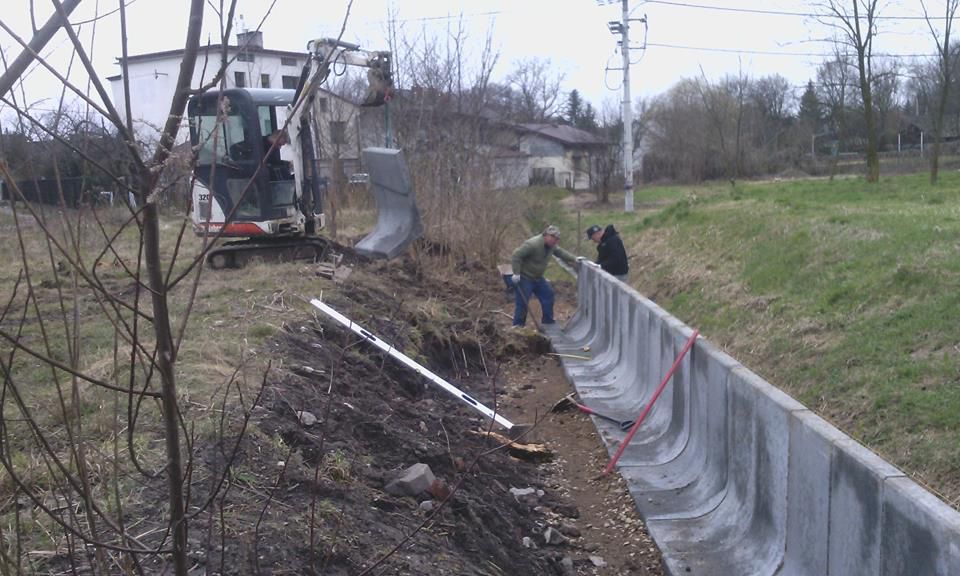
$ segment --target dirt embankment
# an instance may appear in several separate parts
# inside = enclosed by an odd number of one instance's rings
[[[207,545],[206,573],[245,573],[358,575],[380,561],[369,573],[399,575],[485,575],[659,574],[659,557],[642,528],[621,480],[597,477],[605,456],[589,420],[578,414],[558,414],[542,420],[527,439],[546,444],[550,458],[518,458],[481,434],[490,424],[480,415],[363,340],[320,316],[289,324],[267,346],[277,369],[255,414],[256,433],[244,444],[238,467],[258,480],[259,490],[243,490],[243,481],[227,495],[224,507],[236,519],[223,547]],[[470,268],[443,278],[422,276],[411,262],[359,264],[348,282],[324,301],[487,405],[516,422],[530,423],[546,415],[551,404],[570,391],[555,361],[543,356],[549,345],[533,332],[509,330],[511,300],[492,274]],[[416,463],[428,465],[436,480],[420,493],[404,495],[386,487]],[[573,283],[559,286],[561,317],[570,312]]]

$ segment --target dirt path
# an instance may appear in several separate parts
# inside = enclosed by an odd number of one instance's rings
[[[580,516],[574,521],[582,536],[571,542],[570,553],[579,574],[616,575],[663,575],[659,550],[650,538],[621,477],[615,473],[602,478],[600,473],[608,461],[608,455],[589,416],[574,411],[548,412],[557,401],[573,391],[556,359],[545,355],[517,359],[506,370],[508,398],[503,409],[517,422],[532,422],[541,417],[541,422],[531,433],[532,440],[543,441],[556,454],[555,459],[542,467],[548,481],[559,493],[575,502]],[[557,317],[562,322],[572,313],[575,302],[574,286],[562,282],[558,287]],[[591,561],[590,556],[601,558],[605,566],[599,568]]]

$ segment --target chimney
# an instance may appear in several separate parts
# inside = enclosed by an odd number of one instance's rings
[[[263,37],[261,31],[246,31],[237,33],[237,43],[240,48],[252,48],[263,49]]]

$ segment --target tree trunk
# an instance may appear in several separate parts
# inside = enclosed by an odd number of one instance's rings
[[[172,537],[174,571],[177,576],[186,576],[188,571],[187,560],[187,525],[184,511],[183,476],[183,466],[179,435],[179,410],[174,365],[173,339],[160,253],[159,211],[155,201],[147,201],[144,207],[144,246],[149,285],[151,290],[157,351],[155,362],[161,378],[163,415],[167,456],[168,500],[170,508],[170,521],[172,525]]]
[[[866,153],[867,171],[866,176],[867,182],[874,183],[879,182],[880,172],[877,137],[870,80],[867,73],[864,50],[858,50],[858,64],[865,119],[867,138],[867,148]]]
[[[939,160],[941,154],[942,120],[946,103],[946,86],[941,90],[942,94],[938,107],[937,115],[934,120],[934,140],[933,149],[930,161],[930,182],[932,185],[938,183]]]
[[[191,8],[183,58],[178,76],[177,85],[163,133],[151,163],[152,169],[138,168],[139,200],[143,203],[143,226],[144,254],[152,300],[154,321],[153,325],[156,342],[156,366],[160,375],[167,460],[168,502],[172,535],[172,559],[175,576],[188,576],[187,549],[187,524],[183,489],[184,473],[179,434],[180,421],[175,370],[175,352],[160,246],[159,208],[154,192],[175,141],[186,104],[196,62],[203,19],[204,0],[191,0]]]
[[[950,40],[953,17],[960,3],[956,0],[949,0],[946,5],[946,16],[942,44],[938,41],[938,53],[941,86],[938,104],[934,121],[934,142],[933,151],[930,162],[930,181],[932,185],[938,183],[939,171],[939,161],[942,149],[942,141],[944,120],[950,89],[952,77],[952,68]],[[921,3],[923,7],[927,23],[936,41],[937,36],[931,23],[925,4]]]

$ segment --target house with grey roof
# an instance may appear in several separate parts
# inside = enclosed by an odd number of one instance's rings
[[[608,152],[611,143],[589,132],[568,125],[558,124],[520,124],[510,126],[516,140],[515,150],[521,154],[515,157],[515,162],[524,162],[527,185],[545,185],[562,187],[573,190],[590,190],[597,184],[596,176],[599,172],[597,160],[599,156]]]

